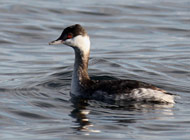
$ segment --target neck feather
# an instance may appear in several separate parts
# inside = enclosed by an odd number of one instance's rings
[[[87,52],[85,52],[77,48],[74,48],[75,52],[75,59],[74,68],[72,76],[71,90],[72,94],[78,94],[82,91],[82,87],[87,84],[85,83],[88,82],[90,79],[88,75],[88,65],[89,55],[89,51]]]

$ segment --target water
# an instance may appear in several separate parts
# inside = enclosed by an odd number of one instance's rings
[[[117,1],[103,0],[86,1],[66,0],[49,1],[41,0],[36,1],[22,0],[5,0],[0,2],[0,115],[0,139],[5,140],[60,140],[67,139],[71,140],[80,139],[130,139],[132,140],[139,139],[143,140],[148,139],[170,139],[174,140],[189,139],[190,135],[190,67],[190,2],[187,0],[176,1],[170,0],[151,0],[147,1],[121,0]],[[87,30],[91,38],[92,45],[89,72],[93,78],[112,78],[133,79],[151,83],[169,91],[177,95],[175,106],[167,105],[139,104],[108,104],[96,101],[81,101],[71,100],[69,93],[74,54],[72,49],[65,46],[49,46],[48,43],[58,37],[61,33],[63,28],[76,23],[82,24]]]

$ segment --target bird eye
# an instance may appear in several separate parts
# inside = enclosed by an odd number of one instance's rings
[[[67,36],[68,40],[69,39],[73,37],[71,33],[70,32]]]

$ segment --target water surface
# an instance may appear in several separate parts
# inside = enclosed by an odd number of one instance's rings
[[[174,140],[189,139],[190,135],[190,111],[189,107],[190,103],[190,39],[190,2],[187,0],[178,1],[168,0],[153,0],[145,1],[123,0],[115,1],[101,0],[87,1],[65,0],[48,1],[40,0],[36,1],[22,0],[7,0],[0,2],[0,115],[0,139],[13,140],[26,140],[43,139],[50,140],[54,139],[58,140],[67,139],[71,140],[80,139],[168,139]],[[89,66],[89,73],[94,78],[114,78],[139,80],[151,83],[166,90],[177,95],[176,101],[176,105],[132,104],[125,103],[121,104],[108,104],[96,101],[85,101],[71,100],[69,93],[74,55],[72,49],[63,45],[57,46],[49,46],[47,43],[57,38],[65,27],[78,23],[83,25],[87,30],[91,38],[92,45]]]

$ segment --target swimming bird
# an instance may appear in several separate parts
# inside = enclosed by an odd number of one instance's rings
[[[61,35],[58,39],[53,41],[49,43],[49,45],[62,44],[72,47],[74,49],[75,55],[74,69],[72,74],[71,89],[71,95],[77,97],[82,97],[86,99],[92,99],[104,101],[110,100],[117,101],[124,100],[128,101],[147,102],[171,103],[175,103],[174,99],[174,95],[171,94],[164,90],[150,84],[144,82],[133,80],[93,80],[89,77],[88,72],[88,64],[90,52],[90,38],[87,33],[85,29],[80,25],[79,24],[75,24],[64,29]]]

